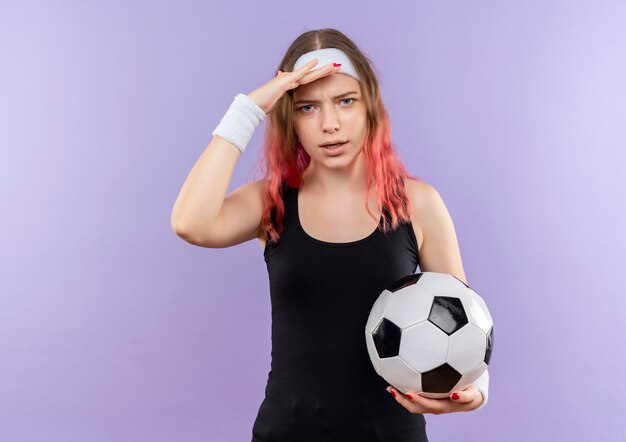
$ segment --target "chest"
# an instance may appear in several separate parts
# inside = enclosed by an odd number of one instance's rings
[[[381,213],[376,208],[375,196],[372,191],[368,203],[369,213],[363,203],[363,199],[358,199],[327,201],[302,193],[297,195],[294,200],[295,204],[294,210],[298,221],[305,234],[319,241],[333,243],[347,243],[361,240],[368,237],[376,230],[381,219]],[[417,220],[412,216],[411,222],[420,251],[422,247],[423,237]],[[264,249],[266,244],[265,238],[262,236],[258,238],[262,249]]]
[[[296,206],[296,214],[298,222],[307,235],[321,241],[335,243],[345,243],[358,241],[369,236],[378,226],[381,216],[380,212],[376,210],[374,202],[370,200],[369,213],[362,202],[355,199],[330,202],[300,194]]]

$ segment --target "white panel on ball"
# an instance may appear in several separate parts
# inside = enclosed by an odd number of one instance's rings
[[[472,290],[468,288],[472,295],[473,302],[469,305],[464,302],[464,307],[469,320],[476,325],[487,334],[492,326],[493,324],[493,320],[489,311],[482,297]]]
[[[394,357],[381,359],[380,364],[382,374],[381,376],[397,389],[403,393],[405,393],[410,390],[413,391],[421,391],[421,374],[412,369],[401,357],[397,356]]]
[[[448,347],[448,338],[450,337],[429,321],[425,321],[418,324],[402,330],[402,339],[400,345],[399,355],[404,360],[413,368],[421,373],[435,368],[446,362]]]
[[[400,328],[404,329],[427,319],[433,302],[433,295],[419,286],[415,285],[411,285],[400,291],[396,292],[389,298],[387,310],[385,316]]]
[[[462,376],[458,383],[452,388],[455,390],[460,390],[464,389],[468,387],[478,379],[488,367],[483,361],[479,366]]]
[[[468,323],[449,337],[449,346],[447,358],[448,364],[462,374],[470,371],[480,365],[484,360],[484,356],[486,348],[486,337],[485,333],[473,324]],[[482,348],[482,353],[477,352],[477,349]]]

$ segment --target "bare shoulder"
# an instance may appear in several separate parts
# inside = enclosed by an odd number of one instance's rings
[[[415,208],[422,207],[430,201],[437,196],[437,192],[435,188],[427,182],[421,180],[417,180],[406,178],[405,185],[407,194]]]
[[[426,216],[433,204],[433,201],[438,197],[438,193],[434,187],[425,181],[407,178],[405,181],[405,188],[412,207],[411,218],[413,227],[418,244],[418,248],[421,252],[424,238],[424,227],[426,220]]]
[[[432,186],[426,183],[408,182],[406,187],[413,206],[412,218],[421,232],[423,244],[419,251],[419,266],[422,271],[427,271],[451,274],[467,284],[467,279],[464,272],[458,241],[451,216],[439,192]]]
[[[426,182],[407,179],[405,187],[409,198],[413,206],[412,218],[423,228],[426,222],[435,223],[442,221],[442,215],[447,215],[447,209],[442,197],[436,188]]]

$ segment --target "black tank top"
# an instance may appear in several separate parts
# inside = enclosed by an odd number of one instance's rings
[[[401,277],[414,273],[418,264],[418,245],[411,223],[403,223],[386,235],[378,228],[365,238],[347,243],[334,243],[319,240],[308,235],[301,226],[298,213],[298,189],[283,185],[283,200],[285,204],[284,228],[278,243],[265,245],[264,255],[269,277],[272,321],[271,336],[272,341],[271,362],[265,393],[252,429],[253,442],[359,441],[412,442],[427,441],[423,414],[412,414],[396,401],[386,390],[388,383],[376,373],[368,356],[365,338],[365,325],[372,306],[381,292]]]

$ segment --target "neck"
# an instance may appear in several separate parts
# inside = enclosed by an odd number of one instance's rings
[[[316,164],[312,161],[303,173],[303,182],[301,187],[318,194],[352,194],[366,191],[366,171],[365,156],[361,152],[353,163],[344,168],[329,168]]]

